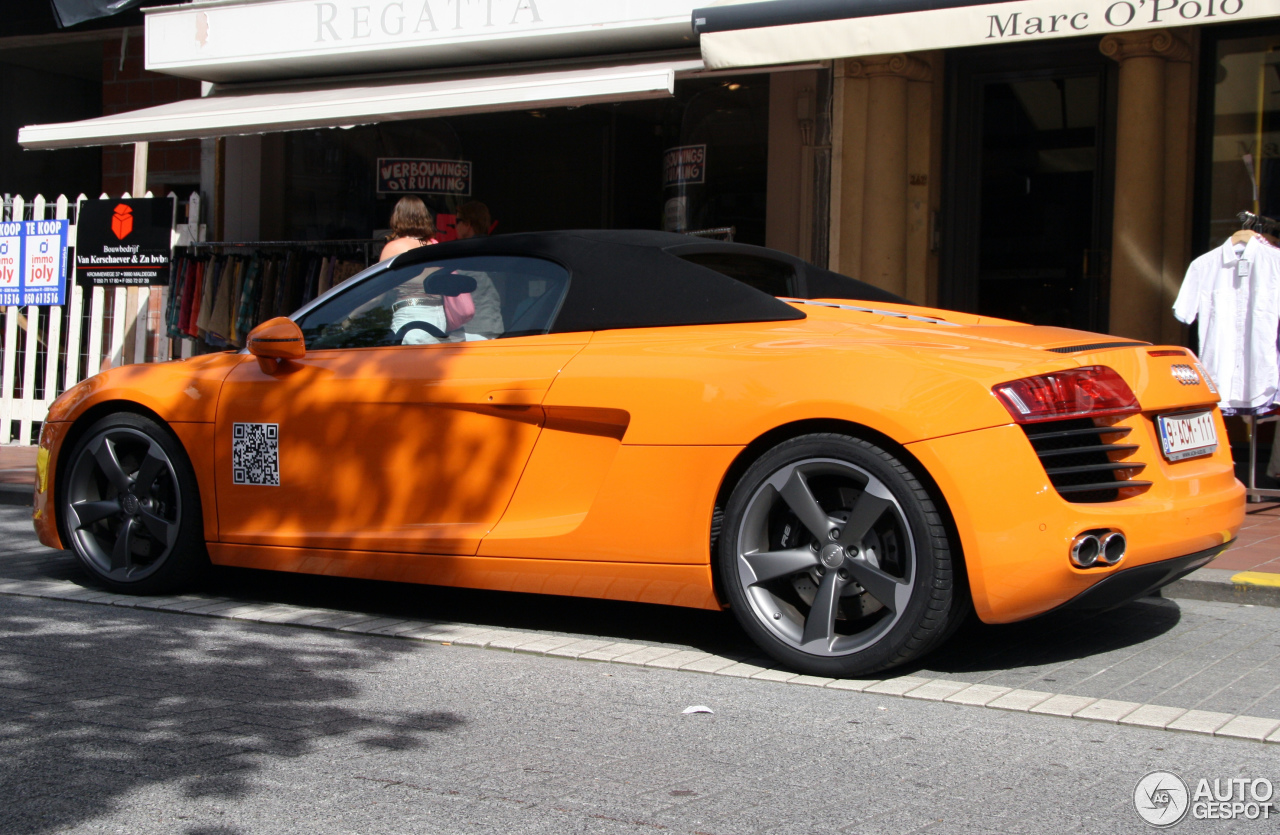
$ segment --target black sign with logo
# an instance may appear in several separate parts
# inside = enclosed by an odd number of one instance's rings
[[[169,285],[172,225],[175,207],[171,198],[138,198],[113,200],[89,200],[82,204],[76,226],[76,266],[81,278],[93,285]]]

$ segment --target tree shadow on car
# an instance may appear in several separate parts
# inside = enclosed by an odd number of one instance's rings
[[[1181,619],[1181,610],[1175,601],[1156,597],[1146,597],[1105,612],[1089,613],[1066,610],[1011,624],[984,624],[973,615],[949,641],[915,664],[894,672],[925,672],[945,675],[1022,669],[1063,664],[1131,649],[1159,638],[1177,627]]]
[[[0,604],[0,798],[0,831],[37,833],[63,830],[118,810],[128,796],[160,784],[174,786],[198,808],[255,793],[255,774],[277,759],[300,757],[321,747],[373,752],[417,748],[466,724],[463,716],[422,706],[381,707],[367,701],[358,680],[407,652],[425,649],[397,642],[333,633],[310,633],[301,641],[282,641],[273,628],[101,606],[77,606],[7,597]],[[167,823],[181,828],[175,814]]]

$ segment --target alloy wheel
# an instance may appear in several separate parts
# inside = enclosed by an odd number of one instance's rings
[[[130,426],[114,426],[98,432],[83,445],[70,471],[63,507],[74,550],[100,577],[120,583],[135,583],[155,573],[172,554],[180,532],[182,509],[174,464],[161,445],[147,434]]]
[[[749,498],[737,535],[737,580],[758,622],[788,646],[812,656],[845,656],[870,647],[900,620],[913,594],[917,555],[909,523],[899,501],[880,479],[856,464],[833,458],[810,458],[789,463],[772,473]]]

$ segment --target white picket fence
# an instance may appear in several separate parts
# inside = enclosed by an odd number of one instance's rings
[[[167,360],[174,345],[166,335],[164,316],[167,299],[167,287],[80,287],[75,277],[74,258],[69,258],[65,307],[11,306],[4,310],[2,375],[0,379],[0,444],[30,445],[38,440],[38,429],[54,399],[68,388],[104,369],[130,363]],[[38,195],[29,202],[19,196],[5,197],[0,221],[64,219],[72,221],[67,243],[74,248],[79,207],[90,198],[81,194],[72,205],[64,194],[51,203]],[[198,222],[199,198],[195,194],[185,207],[193,221]],[[98,199],[111,199],[105,193]]]

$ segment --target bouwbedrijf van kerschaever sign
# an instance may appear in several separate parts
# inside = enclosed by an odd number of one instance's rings
[[[463,160],[417,159],[404,158],[378,158],[377,163],[377,194],[393,194],[398,193],[455,196],[470,196],[472,191],[472,162]]]
[[[135,198],[116,200],[91,200],[82,204],[77,222],[76,260],[77,272],[92,285],[167,285],[169,281],[171,254],[171,232],[175,206],[170,198]]]

